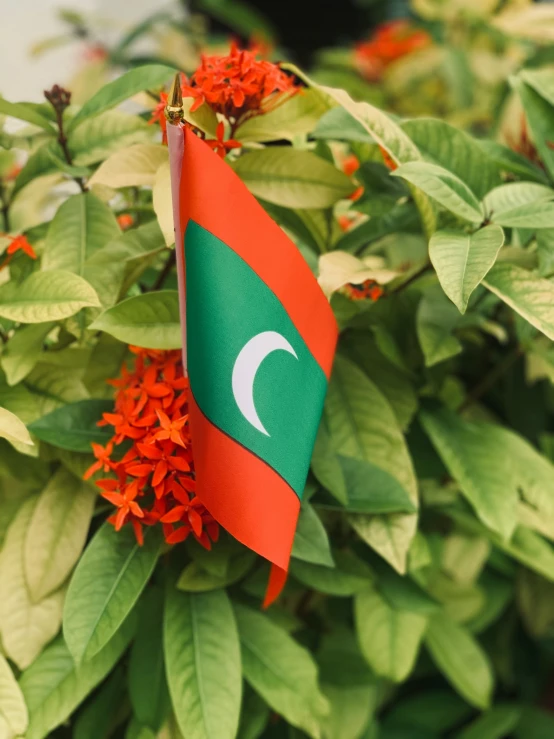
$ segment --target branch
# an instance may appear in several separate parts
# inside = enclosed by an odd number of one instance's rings
[[[155,291],[160,290],[163,286],[166,280],[172,269],[175,265],[176,261],[176,252],[177,246],[171,252],[163,268],[151,289],[151,291]]]

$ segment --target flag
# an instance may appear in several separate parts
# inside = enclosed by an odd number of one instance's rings
[[[184,250],[184,260],[179,258],[180,288],[186,300],[186,353],[191,395],[189,402],[191,431],[195,462],[197,495],[212,515],[230,534],[273,564],[265,604],[275,600],[285,582],[297,521],[337,340],[337,326],[329,304],[296,246],[269,216],[230,167],[185,126],[176,228],[177,250]]]

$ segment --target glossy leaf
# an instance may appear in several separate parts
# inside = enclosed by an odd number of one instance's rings
[[[524,318],[533,326],[554,341],[554,284],[548,280],[536,277],[531,273],[515,265],[507,263],[498,263],[490,270],[483,282],[486,287],[500,298]]]
[[[14,736],[25,735],[28,724],[28,711],[22,694],[19,686],[6,659],[0,654],[0,719],[3,719],[6,724],[8,732],[8,736]]]
[[[164,622],[164,648],[169,689],[176,717],[183,735],[192,739],[235,739],[238,727],[242,691],[240,649],[236,623],[231,605],[223,589],[207,593],[186,594],[169,586],[166,598]]]
[[[234,166],[235,171],[249,188],[254,195],[276,205],[295,208],[329,208],[340,199],[346,197],[354,191],[354,185],[350,179],[336,167],[310,152],[294,149],[290,147],[271,147],[242,155]]]
[[[115,189],[126,187],[153,186],[155,179],[156,173],[160,166],[168,161],[167,147],[157,144],[136,144],[127,148],[118,150],[102,163],[88,183],[90,187],[97,185],[105,185]]]
[[[85,307],[100,307],[99,299],[93,287],[81,277],[64,271],[45,271],[32,273],[21,285],[10,283],[0,288],[0,316],[25,323],[41,323],[63,319],[73,315]]]
[[[64,609],[63,630],[65,641],[77,664],[82,664],[99,652],[118,631],[134,606],[151,575],[159,555],[162,535],[158,530],[150,529],[145,532],[145,542],[143,546],[138,546],[132,527],[126,527],[118,532],[106,522],[94,536],[80,560],[69,585]]]
[[[0,114],[18,119],[24,121],[40,128],[54,136],[54,129],[51,121],[36,110],[33,104],[24,102],[18,103],[11,103],[0,96]]]
[[[33,442],[25,425],[14,413],[4,408],[0,407],[0,437],[6,439],[11,443],[33,446]]]
[[[327,108],[320,95],[309,89],[294,95],[286,101],[279,104],[273,109],[263,115],[249,118],[237,128],[234,138],[242,142],[263,142],[287,139],[291,140],[297,135],[310,133],[314,128],[322,115],[326,112]]]
[[[429,255],[445,293],[463,314],[467,308],[469,298],[493,265],[504,242],[504,233],[501,227],[490,225],[471,234],[449,231],[436,231],[429,242]]]
[[[41,417],[28,426],[30,431],[39,439],[59,448],[77,452],[91,452],[91,443],[106,444],[110,438],[109,429],[96,425],[102,418],[102,414],[113,411],[113,402],[109,400],[86,399],[64,405]]]
[[[292,557],[308,562],[332,567],[334,563],[330,548],[328,536],[324,526],[321,520],[314,509],[309,503],[305,502],[301,508],[295,535],[292,552]]]
[[[1,356],[2,368],[6,375],[6,379],[9,385],[15,385],[25,378],[33,368],[39,359],[43,346],[43,342],[55,324],[51,322],[27,325],[21,328],[11,337]]]
[[[58,589],[66,580],[77,561],[84,547],[96,499],[95,491],[61,467],[53,476],[46,487],[39,496],[26,532],[24,550],[25,577],[31,599],[38,602]]]
[[[246,680],[276,712],[280,714],[292,725],[300,728],[315,739],[321,736],[319,726],[321,718],[328,712],[328,705],[317,684],[317,669],[310,654],[282,629],[261,613],[235,604],[235,609],[241,645],[243,672]]]
[[[493,673],[487,656],[478,643],[467,630],[457,624],[443,614],[434,616],[429,623],[425,638],[425,642],[435,663],[453,686],[467,701],[478,708],[485,709],[489,706],[494,683]]]
[[[392,172],[393,176],[402,177],[428,195],[436,200],[446,209],[463,219],[473,222],[480,222],[483,218],[482,210],[478,199],[465,183],[452,173],[442,167],[426,162],[410,162],[402,165]]]
[[[102,313],[89,328],[93,330],[101,330],[128,344],[155,349],[175,349],[181,346],[181,328],[178,295],[177,291],[166,290],[148,293],[129,298]]]

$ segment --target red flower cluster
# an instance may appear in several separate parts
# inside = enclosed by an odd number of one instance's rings
[[[355,48],[355,59],[358,67],[363,76],[371,82],[375,82],[380,80],[387,66],[402,57],[431,44],[431,37],[425,31],[416,29],[406,20],[400,19],[380,25],[372,36],[369,41],[360,43]]]
[[[384,293],[383,289],[373,280],[369,279],[360,284],[352,284],[352,283],[345,285],[343,289],[346,295],[352,300],[366,300],[377,301]]]
[[[12,236],[5,234],[3,236],[8,238],[11,242],[6,251],[6,255],[0,263],[0,270],[8,266],[12,259],[14,254],[18,251],[22,251],[33,259],[37,259],[37,256],[33,248],[24,235]]]
[[[162,525],[167,544],[175,544],[185,540],[191,534],[208,550],[219,535],[219,526],[195,495],[195,478],[187,411],[188,379],[183,376],[180,351],[157,351],[129,347],[136,357],[133,369],[123,366],[120,378],[108,381],[117,389],[114,412],[104,414],[99,426],[113,426],[114,434],[106,446],[92,444],[96,462],[85,472],[85,480],[98,471],[113,472],[114,476],[96,481],[102,496],[116,507],[117,511],[108,519],[118,531],[126,523],[132,524],[139,545],[143,543],[143,526]],[[117,446],[131,442],[131,447],[119,460],[117,453]]]
[[[297,92],[301,88],[279,66],[266,60],[258,59],[259,53],[257,49],[249,50],[240,50],[233,42],[229,54],[224,56],[211,56],[203,55],[200,66],[188,80],[183,74],[182,92],[184,97],[194,97],[191,114],[204,104],[209,105],[213,111],[222,115],[228,120],[231,126],[231,138],[239,124],[247,119],[268,112]],[[223,142],[224,125],[220,121],[215,142],[207,141],[223,157],[229,149],[238,147],[241,143],[231,140]],[[165,142],[167,124],[164,111],[167,103],[167,93],[162,93],[158,104],[153,112],[150,123],[158,122],[163,130]]]

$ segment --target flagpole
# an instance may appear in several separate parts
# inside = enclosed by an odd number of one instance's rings
[[[183,236],[180,212],[180,185],[184,151],[183,102],[180,79],[180,75],[176,74],[170,91],[165,109],[165,116],[168,123],[167,128],[173,214],[175,238],[176,261],[178,280],[180,316],[182,335],[182,347],[183,367],[184,375],[188,376],[186,328],[185,262]]]

